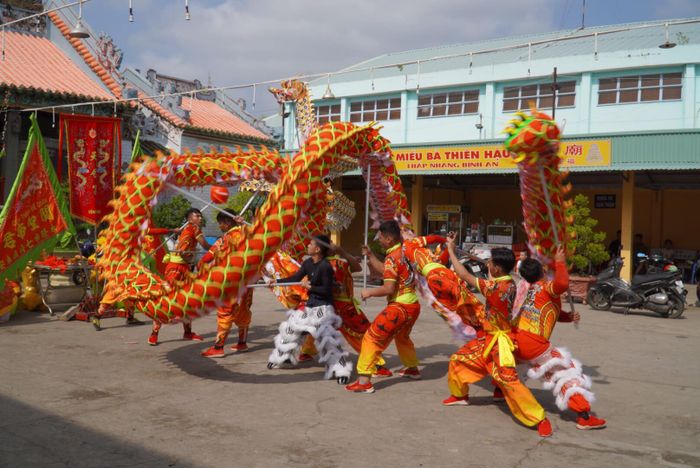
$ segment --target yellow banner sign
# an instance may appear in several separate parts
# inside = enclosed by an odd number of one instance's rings
[[[397,170],[401,173],[409,172],[454,171],[458,172],[500,169],[515,169],[516,165],[502,145],[437,147],[431,148],[402,148],[394,150],[394,159]],[[581,140],[579,141],[561,142],[560,155],[562,159],[562,167],[590,167],[611,166],[611,140]]]
[[[427,220],[430,221],[434,221],[447,222],[448,220],[448,213],[433,213],[429,212],[428,214],[427,212]]]
[[[454,213],[461,213],[461,205],[444,205],[428,204],[426,207],[426,211],[430,213],[431,212]]]

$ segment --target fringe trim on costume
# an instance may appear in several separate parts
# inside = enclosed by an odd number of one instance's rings
[[[564,348],[557,348],[551,345],[546,352],[529,362],[531,368],[527,371],[528,378],[541,380],[545,389],[552,390],[555,397],[557,407],[561,410],[565,410],[572,395],[580,394],[591,404],[595,399],[594,393],[590,391],[592,383],[590,378],[583,373],[581,363],[577,360],[572,358],[570,352]]]
[[[585,398],[591,406],[595,401],[595,397],[594,393],[589,390],[579,387],[574,386],[568,389],[563,395],[561,394],[557,395],[555,402],[558,408],[563,411],[567,409],[569,399],[575,394],[579,394]]]
[[[297,356],[301,343],[303,333],[309,333],[314,337],[318,353],[318,360],[326,365],[325,379],[344,377],[350,377],[352,370],[352,361],[348,359],[349,353],[343,350],[340,334],[337,329],[341,326],[342,320],[335,312],[333,306],[322,306],[298,310],[290,310],[287,314],[288,319],[280,324],[278,335],[274,338],[275,347],[267,361],[279,365],[289,360],[295,366],[298,362]]]

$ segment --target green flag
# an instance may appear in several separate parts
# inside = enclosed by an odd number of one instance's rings
[[[140,142],[140,130],[141,129],[137,130],[137,134],[134,141],[131,156],[131,160],[132,162],[137,160],[142,154],[142,152]]]
[[[31,261],[39,257],[43,250],[52,251],[58,238],[66,231],[75,232],[66,201],[62,196],[58,180],[46,150],[35,116],[30,115],[31,124],[26,151],[6,203],[0,213],[0,288],[6,279],[13,279]]]

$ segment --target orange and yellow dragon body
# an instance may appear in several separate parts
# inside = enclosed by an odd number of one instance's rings
[[[266,149],[235,153],[161,154],[134,164],[117,191],[119,195],[113,202],[115,211],[107,217],[109,225],[105,232],[104,254],[98,263],[103,277],[118,289],[120,300],[127,300],[138,310],[159,322],[190,320],[208,312],[218,305],[226,305],[240,297],[246,286],[259,278],[262,268],[280,250],[295,258],[302,244],[315,234],[325,232],[324,222],[327,210],[325,179],[335,170],[347,164],[349,158],[362,168],[372,164],[380,168],[392,168],[389,144],[372,125],[359,127],[349,123],[333,122],[316,129],[293,159],[288,159]],[[235,185],[246,179],[265,180],[275,184],[266,201],[258,211],[254,223],[243,228],[243,235],[237,240],[223,244],[212,262],[180,284],[170,285],[142,264],[140,256],[143,238],[157,195],[170,184],[182,187],[193,187],[209,185]],[[384,186],[373,192],[379,194],[398,192],[387,201],[377,202],[383,206],[396,203],[391,213],[387,209],[378,215],[378,220],[399,218],[408,221],[410,216],[396,171],[387,170],[385,177],[377,178]]]

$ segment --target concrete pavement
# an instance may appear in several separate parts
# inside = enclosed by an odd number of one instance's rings
[[[557,411],[550,392],[528,382],[548,412],[555,431],[553,437],[544,440],[512,419],[505,404],[492,404],[490,384],[486,381],[472,388],[469,407],[443,407],[439,402],[448,395],[445,377],[449,355],[456,349],[447,328],[427,306],[412,333],[423,365],[423,381],[409,381],[396,377],[377,381],[375,395],[350,394],[333,381],[322,381],[323,368],[314,362],[293,370],[267,370],[265,366],[278,323],[285,313],[267,290],[255,291],[250,352],[215,360],[199,357],[214,337],[215,317],[196,320],[193,328],[208,339],[205,343],[181,341],[181,325],[167,326],[161,332],[162,343],[155,348],[146,345],[149,326],[126,327],[120,318],[102,320],[104,330],[96,333],[88,322],[59,322],[45,314],[22,312],[0,327],[0,466],[158,466],[181,467],[237,466],[248,467],[302,466],[324,467],[389,466],[566,466],[605,467],[700,466],[700,365],[700,309],[690,307],[679,321],[642,313],[630,314],[592,311],[579,305],[583,318],[582,325],[558,324],[552,340],[570,349],[594,381],[596,414],[608,419],[609,428],[599,431],[577,431],[572,414]],[[365,307],[371,319],[385,303],[376,298]],[[387,353],[389,365],[395,370],[401,366],[392,344]]]

